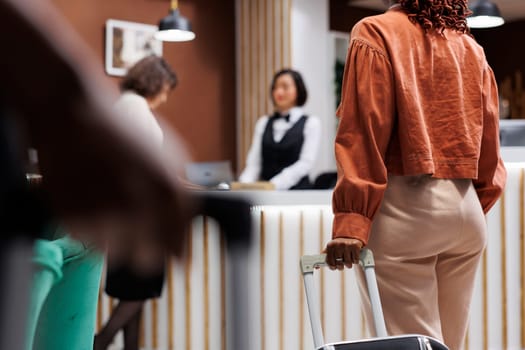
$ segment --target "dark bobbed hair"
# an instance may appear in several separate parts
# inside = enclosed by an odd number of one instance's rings
[[[282,75],[289,74],[292,78],[295,84],[297,93],[296,106],[302,106],[306,103],[308,95],[306,87],[302,77],[300,73],[294,70],[286,68],[288,69],[283,69],[277,72],[274,76],[271,84],[270,91],[270,95],[273,103],[275,106],[275,102],[273,97],[273,93],[277,79]]]
[[[175,73],[164,59],[155,55],[151,55],[140,60],[131,67],[124,78],[121,82],[120,87],[122,91],[131,90],[144,97],[153,97],[159,94],[162,90],[165,84],[169,85],[172,90],[179,83]]]
[[[426,32],[433,31],[441,33],[446,29],[450,29],[465,34],[470,34],[470,30],[467,24],[466,18],[472,13],[468,7],[468,0],[398,0],[398,2],[407,13],[411,21],[415,23],[419,23]]]

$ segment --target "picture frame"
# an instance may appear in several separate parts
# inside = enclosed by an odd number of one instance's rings
[[[132,65],[144,57],[154,54],[160,57],[162,56],[162,42],[154,38],[154,34],[158,31],[158,27],[154,25],[111,19],[106,20],[105,37],[105,70],[108,75],[117,76],[124,76]]]

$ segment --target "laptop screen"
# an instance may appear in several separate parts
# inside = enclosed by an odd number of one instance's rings
[[[198,162],[188,163],[185,167],[186,176],[189,181],[197,185],[208,187],[214,187],[221,183],[229,183],[234,180],[230,161],[216,161],[214,162]]]
[[[501,146],[525,146],[525,120],[500,120],[500,138]]]

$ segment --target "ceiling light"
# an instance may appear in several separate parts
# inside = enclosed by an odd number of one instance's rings
[[[472,12],[473,12],[471,16],[467,17],[467,23],[470,28],[490,28],[497,27],[503,25],[505,21],[502,17],[497,5],[489,0],[479,0],[470,7]]]
[[[155,33],[155,37],[157,40],[174,42],[189,41],[195,39],[195,34],[191,28],[191,24],[188,19],[182,16],[178,8],[178,0],[171,0],[171,7],[169,15],[163,18],[159,23],[159,31]]]

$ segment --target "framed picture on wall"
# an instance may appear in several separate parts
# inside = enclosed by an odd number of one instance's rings
[[[154,54],[162,57],[162,42],[155,39],[154,35],[158,28],[157,26],[147,24],[110,19],[106,21],[105,42],[105,70],[108,75],[119,76],[124,76],[129,68],[137,61],[146,56]]]

